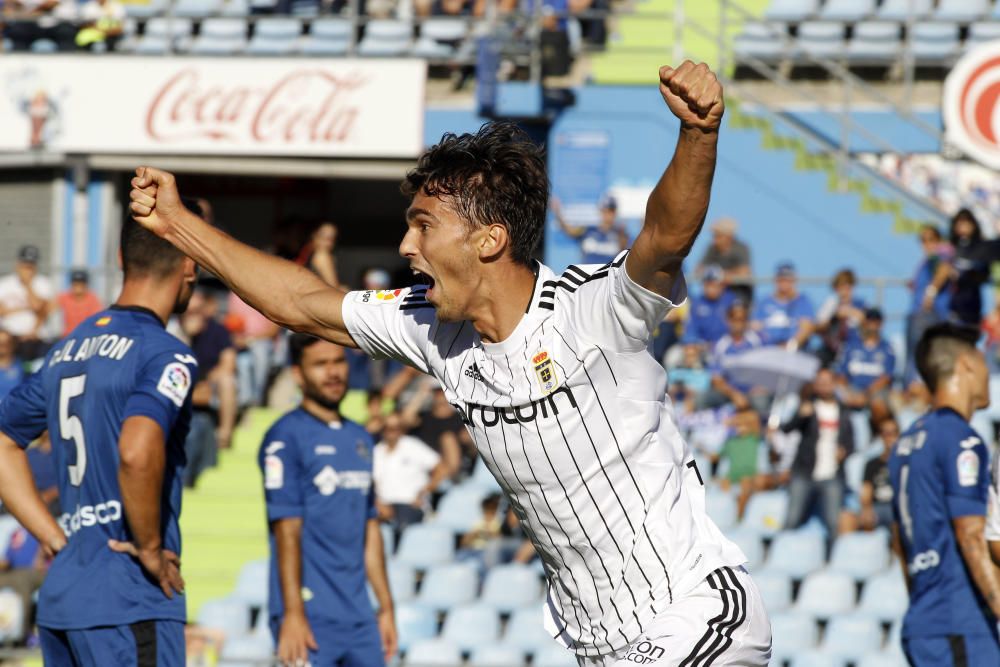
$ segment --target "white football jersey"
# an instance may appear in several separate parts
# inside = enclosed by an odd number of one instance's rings
[[[546,628],[580,656],[597,656],[628,647],[674,599],[693,589],[717,567],[742,565],[746,557],[723,536],[707,515],[701,474],[677,429],[666,393],[667,375],[648,350],[651,334],[669,310],[686,298],[685,280],[679,279],[670,300],[636,285],[623,269],[627,250],[607,265],[572,266],[559,276],[540,264],[531,304],[515,331],[502,343],[484,343],[469,322],[442,323],[424,297],[426,286],[402,290],[350,292],[344,299],[343,318],[357,345],[376,358],[391,357],[435,376],[465,422],[487,467],[495,475],[542,560],[549,583]]]

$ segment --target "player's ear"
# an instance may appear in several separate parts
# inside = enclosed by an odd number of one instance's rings
[[[183,275],[185,282],[194,283],[197,279],[198,266],[192,258],[185,257],[183,261]]]
[[[494,224],[486,227],[479,241],[479,254],[481,259],[485,261],[492,261],[498,259],[503,253],[509,245],[509,236],[506,228],[501,225]]]

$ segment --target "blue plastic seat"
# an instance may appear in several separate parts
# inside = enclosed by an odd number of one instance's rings
[[[522,653],[515,648],[507,645],[497,643],[478,647],[473,650],[468,663],[470,667],[520,667],[524,662]]]
[[[736,501],[731,494],[716,488],[709,487],[706,491],[706,510],[709,516],[722,532],[726,532],[736,525],[738,519],[737,514],[738,510]]]
[[[799,24],[795,49],[796,55],[800,57],[805,54],[822,58],[834,58],[843,55],[845,48],[845,24],[835,21],[807,21]]]
[[[455,55],[456,51],[455,47],[435,40],[420,36],[410,49],[410,55],[421,58],[433,60],[449,59]]]
[[[481,598],[481,602],[503,613],[510,613],[519,608],[525,607],[540,600],[542,588],[540,580],[534,569],[527,565],[513,563],[494,567],[489,571],[484,582]]]
[[[854,26],[853,37],[848,42],[846,52],[847,59],[851,62],[857,64],[885,64],[896,60],[899,56],[901,49],[900,32],[900,24],[885,22],[872,21],[859,23]]]
[[[452,561],[454,554],[454,539],[452,534],[449,530],[429,524],[416,524],[409,527],[403,532],[397,552],[396,557],[400,561],[411,565],[418,569],[424,569]]]
[[[780,572],[764,572],[754,574],[753,577],[765,606],[769,613],[782,612],[791,607],[792,601],[792,578]]]
[[[822,533],[810,528],[806,528],[794,531],[785,531],[778,534],[771,544],[768,558],[763,571],[781,573],[796,579],[802,579],[807,575],[823,567],[825,551],[825,541]]]
[[[198,614],[198,624],[206,628],[222,630],[228,636],[239,636],[248,632],[250,628],[250,610],[247,604],[241,601],[230,598],[225,598],[208,601],[203,604]]]
[[[405,665],[410,666],[437,667],[459,667],[462,663],[462,657],[459,649],[454,643],[441,639],[427,639],[415,643],[406,653]]]
[[[469,34],[469,25],[464,19],[439,17],[440,18],[429,18],[420,24],[420,36],[434,40],[444,42],[457,42],[462,40]]]
[[[52,40],[45,38],[37,39],[33,40],[29,47],[30,52],[40,54],[56,53],[58,50],[58,44]]]
[[[885,650],[869,653],[863,656],[855,663],[855,667],[909,667],[909,663],[901,649],[894,650],[887,647]]]
[[[308,37],[302,41],[300,52],[305,55],[322,56],[342,56],[348,53],[355,28],[349,19],[328,17],[317,19],[311,23]]]
[[[478,646],[498,642],[500,635],[500,619],[498,614],[493,608],[479,604],[474,604],[454,607],[447,613],[441,633],[441,638],[453,643],[463,651],[472,651]]]
[[[127,16],[140,19],[148,18],[158,16],[164,13],[170,0],[149,0],[148,2],[142,3],[137,3],[131,2],[123,5]]]
[[[772,637],[772,664],[780,665],[794,656],[805,651],[813,649],[817,645],[819,633],[818,626],[811,617],[791,612],[769,614],[771,623]]]
[[[818,11],[819,7],[819,0],[773,0],[765,11],[764,17],[769,20],[774,20],[794,22],[801,21],[815,15]]]
[[[240,637],[228,637],[223,645],[220,656],[220,664],[230,667],[252,667],[269,662],[274,656],[274,645],[270,636],[248,635]]]
[[[938,0],[938,4],[933,16],[936,19],[945,21],[968,22],[976,20],[988,15],[994,4],[988,0]]]
[[[270,571],[268,559],[260,559],[245,564],[241,569],[231,597],[252,607],[262,608],[267,606],[268,600],[268,586]]]
[[[741,528],[751,530],[763,536],[772,536],[781,530],[784,524],[787,512],[788,498],[787,490],[775,490],[757,493],[752,496],[748,502],[743,519],[741,523]]]
[[[395,604],[410,602],[414,599],[416,592],[416,571],[411,565],[393,560],[388,562],[387,567],[387,575],[389,586]]]
[[[812,616],[818,619],[824,619],[851,611],[855,603],[855,584],[853,579],[847,575],[826,571],[820,571],[810,575],[802,582],[794,608],[795,611]]]
[[[557,644],[553,643],[553,645],[535,653],[532,659],[532,667],[577,667],[578,663],[575,656],[571,651]]]
[[[478,573],[473,565],[466,563],[454,563],[434,566],[426,572],[418,595],[415,599],[415,603],[437,611],[443,611],[453,606],[472,601],[476,596],[478,585]]]
[[[964,46],[968,48],[984,43],[1000,39],[1000,21],[977,22],[970,26],[968,36]],[[991,407],[986,410],[992,420],[1000,421],[1000,377],[991,377],[990,384]]]
[[[790,667],[847,667],[846,661],[835,654],[819,649],[813,649],[798,654],[793,657],[790,662]]]
[[[917,62],[923,64],[946,64],[956,55],[959,49],[959,27],[956,23],[934,22],[920,22],[913,25],[910,37],[912,52]]]
[[[820,18],[828,20],[855,22],[867,17],[871,16],[874,12],[876,4],[875,0],[826,0],[822,8],[819,13]]]
[[[764,558],[764,550],[763,543],[759,535],[752,531],[740,528],[726,533],[726,537],[737,545],[743,552],[747,559],[747,569],[754,570],[763,564]]]
[[[220,11],[220,15],[226,17],[245,17],[251,14],[251,8],[249,0],[226,0],[222,6]]]
[[[749,21],[743,24],[741,31],[734,39],[733,47],[736,58],[751,57],[768,62],[774,62],[784,57],[788,35],[787,28],[784,23],[774,21],[764,22],[753,22]]]
[[[395,612],[399,644],[401,651],[406,651],[409,647],[417,642],[435,637],[438,630],[437,615],[434,611],[421,606],[409,604],[404,604],[396,607]]]
[[[145,25],[144,36],[148,37],[152,36],[176,39],[190,36],[192,31],[192,23],[191,19],[178,17],[174,18],[160,17],[149,19]]]
[[[174,5],[172,14],[175,16],[196,19],[202,19],[220,14],[222,6],[222,0],[176,0]]]
[[[834,544],[829,566],[829,570],[847,574],[858,580],[864,580],[882,571],[890,564],[890,554],[887,531],[877,530],[872,532],[857,532],[840,536]]]
[[[463,486],[448,491],[441,499],[432,522],[435,525],[448,529],[454,533],[461,534],[468,532],[476,522],[482,519],[481,503],[485,494],[479,486]]]
[[[477,458],[473,468],[473,473],[469,482],[477,484],[485,489],[487,493],[498,493],[502,491],[501,487],[494,476],[486,465],[481,456]]]
[[[910,15],[914,18],[923,18],[929,16],[932,10],[933,0],[883,0],[878,10],[877,14],[878,18],[885,20],[890,20],[905,21]]]
[[[232,55],[242,52],[246,46],[246,23],[244,19],[234,18],[210,18],[202,22],[199,36],[193,40],[189,50],[191,54],[204,55]]]
[[[900,619],[908,608],[909,598],[902,572],[898,566],[893,566],[880,574],[870,578],[864,583],[857,612],[878,618],[884,622],[891,622]]]
[[[882,646],[883,634],[881,623],[877,618],[867,616],[860,614],[853,613],[834,617],[830,619],[825,629],[824,636],[820,649],[837,656],[846,661],[855,662],[866,654],[880,650]]]
[[[543,621],[543,605],[532,605],[515,611],[511,615],[504,632],[503,643],[514,647],[526,653],[533,655],[554,647],[563,649],[544,628]]]

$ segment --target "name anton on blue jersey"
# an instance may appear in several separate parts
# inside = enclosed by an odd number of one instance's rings
[[[61,348],[54,353],[49,363],[50,368],[59,363],[71,361],[75,362],[87,360],[95,356],[106,358],[116,361],[121,361],[135,344],[133,339],[115,334],[102,334],[83,339],[77,348],[77,341],[74,337],[67,339]]]

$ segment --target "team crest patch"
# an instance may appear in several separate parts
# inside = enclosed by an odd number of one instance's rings
[[[264,479],[265,489],[270,490],[279,489],[283,487],[283,462],[277,455],[266,455],[264,462]]]
[[[364,304],[390,304],[395,302],[403,296],[404,289],[396,289],[392,290],[368,290],[359,292],[356,298],[357,301]]]
[[[178,407],[182,407],[192,383],[191,373],[185,365],[180,363],[170,363],[164,369],[157,386],[157,391],[168,398]]]
[[[113,319],[109,316],[99,318],[95,323],[95,326],[102,327],[107,326]]]
[[[978,455],[973,450],[965,450],[958,455],[957,460],[957,467],[958,481],[960,486],[975,486],[978,480],[980,463]]]
[[[535,355],[532,360],[539,385],[544,394],[548,394],[555,390],[559,385],[559,381],[556,373],[554,364],[548,352],[542,351]]]
[[[356,452],[360,459],[367,461],[370,461],[371,457],[371,453],[369,448],[365,441],[359,439],[356,443]]]

